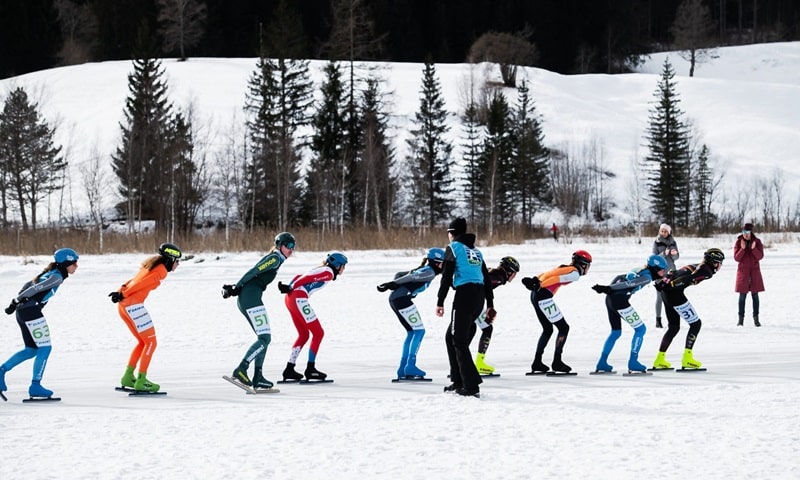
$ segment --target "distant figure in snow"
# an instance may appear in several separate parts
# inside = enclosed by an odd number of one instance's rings
[[[734,245],[734,258],[738,264],[736,277],[735,290],[739,294],[738,307],[738,326],[743,326],[747,293],[751,292],[752,302],[753,319],[755,327],[760,327],[759,314],[759,293],[765,290],[764,284],[760,269],[760,261],[764,255],[764,249],[762,241],[755,236],[752,223],[745,223],[742,230],[742,234],[738,237]]]

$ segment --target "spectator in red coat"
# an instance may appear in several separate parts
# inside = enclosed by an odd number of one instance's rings
[[[754,235],[752,223],[745,223],[742,230],[742,234],[738,236],[734,246],[734,258],[738,263],[735,287],[735,291],[739,293],[738,310],[738,326],[743,326],[746,297],[748,292],[752,295],[753,318],[756,327],[760,327],[759,316],[759,298],[758,293],[765,290],[759,263],[764,256],[763,243]]]

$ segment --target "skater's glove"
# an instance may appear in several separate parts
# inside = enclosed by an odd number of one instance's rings
[[[377,290],[380,292],[384,292],[387,290],[396,290],[398,286],[394,281],[384,283],[377,286]]]
[[[18,303],[17,299],[12,299],[8,307],[5,308],[5,313],[9,315],[13,314],[15,311],[19,302]]]
[[[594,289],[593,290],[599,294],[607,294],[611,293],[612,290],[610,286],[596,284],[590,288]]]
[[[664,286],[664,282],[662,281],[656,281],[658,282],[654,282],[654,288],[659,292],[663,290]]]
[[[241,292],[241,288],[234,285],[222,285],[222,298],[228,298],[232,296],[238,296]]]
[[[532,291],[538,291],[541,286],[540,280],[536,277],[526,277],[521,280],[525,287]]]
[[[118,291],[114,291],[116,292],[112,292],[108,295],[113,303],[118,303],[124,299],[124,295],[120,292]]]
[[[287,294],[291,292],[293,288],[289,285],[283,284],[283,283],[279,281],[278,283],[278,287],[279,291],[283,294]]]
[[[496,310],[493,308],[488,308],[487,310],[485,319],[487,323],[492,324],[497,314]]]

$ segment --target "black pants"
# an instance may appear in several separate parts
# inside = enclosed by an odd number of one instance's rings
[[[680,330],[680,326],[682,319],[674,307],[685,304],[688,300],[685,295],[683,289],[665,290],[660,293],[663,301],[668,322],[667,329],[664,333],[658,350],[666,353],[674,338]],[[695,322],[689,324],[689,330],[685,342],[685,349],[692,349],[702,326],[702,321],[698,318]]]
[[[484,284],[465,284],[456,289],[451,316],[451,320],[445,338],[450,368],[450,377],[452,382],[467,389],[476,389],[482,380],[473,360],[469,348],[470,343],[476,331],[475,319],[481,314],[484,303]]]

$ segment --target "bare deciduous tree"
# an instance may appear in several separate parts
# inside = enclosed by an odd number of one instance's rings
[[[710,48],[713,44],[715,31],[715,24],[712,20],[709,8],[703,4],[701,0],[684,0],[679,7],[673,24],[670,30],[674,38],[674,46],[679,51],[682,58],[690,63],[689,77],[693,76],[696,65],[708,59],[717,57],[715,50]]]
[[[198,44],[205,31],[205,23],[207,15],[207,9],[205,3],[199,3],[194,0],[158,0],[159,12],[158,16],[159,28],[158,32],[162,38],[162,47],[165,52],[172,52],[177,50],[181,61],[187,58],[185,50]]]
[[[89,208],[90,221],[98,234],[99,253],[104,252],[104,206],[106,198],[111,191],[109,183],[110,177],[109,172],[105,171],[104,167],[107,163],[105,156],[100,154],[99,147],[96,145],[92,147],[89,157],[86,162],[78,168]]]
[[[500,32],[489,32],[484,34],[475,41],[471,47],[468,56],[468,61],[472,63],[491,62],[499,65],[504,85],[510,87],[515,87],[517,70],[519,66],[533,66],[538,59],[539,54],[535,45],[526,40],[523,36]]]
[[[90,4],[84,2],[80,5],[70,0],[55,0],[53,4],[58,13],[58,19],[64,44],[58,54],[62,65],[71,65],[83,63],[92,60],[92,52],[97,44],[98,22]]]

